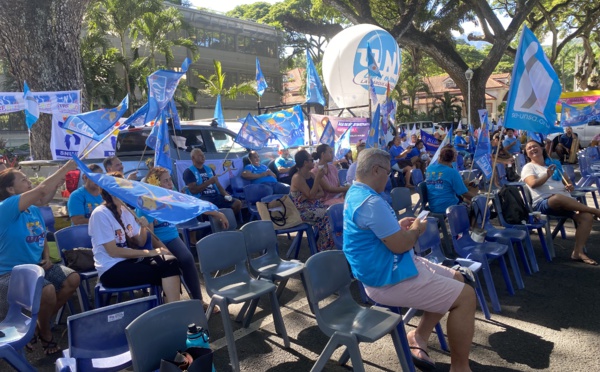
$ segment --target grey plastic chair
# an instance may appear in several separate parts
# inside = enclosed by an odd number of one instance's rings
[[[354,300],[349,289],[351,278],[349,268],[344,253],[340,251],[325,251],[312,256],[307,260],[303,274],[303,280],[309,303],[316,317],[318,326],[330,339],[311,371],[321,371],[335,350],[342,345],[347,348],[338,362],[343,365],[351,358],[354,372],[361,372],[365,371],[360,351],[358,346],[360,342],[374,342],[386,335],[391,335],[400,363],[400,370],[409,371],[406,355],[403,350],[396,326],[402,321],[401,315],[390,312],[386,309],[375,306],[368,308],[358,305]],[[321,301],[329,297],[338,292],[338,297],[332,302],[322,307]]]
[[[239,231],[228,231],[212,234],[204,238],[196,245],[200,266],[200,270],[204,276],[206,289],[211,298],[209,306],[206,313],[209,318],[215,305],[220,306],[223,323],[228,345],[231,367],[236,371],[240,370],[236,347],[228,309],[229,304],[245,303],[259,298],[264,295],[269,295],[271,302],[272,310],[276,332],[282,336],[285,347],[289,348],[290,343],[280,310],[276,295],[276,286],[271,282],[261,279],[253,279],[247,269],[247,259],[246,246],[243,233]],[[228,272],[219,276],[212,276],[218,272]],[[249,324],[249,316],[244,326]]]
[[[415,217],[412,205],[411,190],[405,187],[396,187],[391,190],[392,206],[398,220],[405,217]],[[398,212],[404,210],[403,214]]]
[[[229,225],[229,229],[225,230],[218,219],[212,216],[208,216],[212,232],[214,233],[224,231],[234,231],[238,228],[235,214],[231,208],[222,208],[217,211],[222,213],[227,217]]]

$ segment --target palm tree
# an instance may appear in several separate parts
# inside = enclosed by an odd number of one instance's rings
[[[434,105],[429,113],[435,121],[452,121],[455,119],[460,119],[462,111],[461,100],[455,96],[451,95],[447,92],[444,92],[443,97],[439,96],[435,97]]]
[[[256,82],[254,81],[244,82],[239,84],[235,84],[228,88],[227,89],[224,85],[226,75],[222,70],[221,62],[217,60],[213,60],[215,74],[209,76],[208,78],[202,75],[198,75],[198,77],[204,84],[204,89],[200,89],[199,92],[210,97],[216,97],[220,95],[228,99],[235,99],[239,94],[246,95],[253,95],[258,97],[256,90]]]

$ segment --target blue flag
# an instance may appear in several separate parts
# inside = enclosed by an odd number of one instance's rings
[[[326,144],[333,148],[334,148],[335,140],[335,131],[330,121],[328,119],[327,123],[319,140],[319,143],[324,144]]]
[[[217,97],[216,106],[215,104],[214,114],[213,116],[216,120],[220,128],[221,127],[225,127],[225,123],[221,102],[221,96],[220,93]]]
[[[147,77],[148,89],[148,110],[145,119],[145,123],[148,123],[159,118],[161,113],[169,103],[173,96],[180,80],[186,73],[191,63],[191,59],[187,58],[183,61],[180,71],[162,70],[158,70]]]
[[[262,128],[268,131],[281,143],[284,148],[295,147],[304,145],[304,121],[301,106],[297,105],[292,108],[272,113],[256,116],[255,118]]]
[[[346,130],[339,139],[339,140],[335,142],[334,151],[334,160],[338,160],[342,159],[351,148],[350,143],[350,137],[351,131],[353,124],[346,129]]]
[[[507,109],[505,117],[505,125],[510,128],[519,129],[546,134],[557,132],[562,132],[562,128],[554,125],[556,120],[556,104],[561,94],[562,90],[559,79],[551,64],[547,58],[538,40],[530,29],[524,26],[521,36],[515,59],[507,104]]]
[[[542,144],[544,144],[544,137],[542,134],[538,133],[534,133],[528,132],[528,135],[529,139],[536,141]]]
[[[181,123],[176,106],[175,100],[173,99],[172,98],[168,106],[168,116],[172,119],[174,127],[177,130],[181,130]]]
[[[367,52],[368,72],[369,76],[374,77],[382,77],[382,76],[376,62],[371,50],[370,43],[367,43]]]
[[[130,205],[140,209],[152,217],[159,220],[176,224],[182,223],[194,219],[201,214],[210,211],[219,209],[211,203],[192,196],[145,183],[110,176],[103,174],[91,172],[89,168],[82,162],[77,157],[73,156],[74,161],[78,164],[79,169],[90,179],[104,190],[113,196],[118,198]]]
[[[103,134],[115,125],[128,108],[128,96],[126,96],[116,108],[108,109],[101,109],[81,114],[71,115],[63,124],[63,129],[69,130],[83,135],[89,138],[97,139],[97,137]]]
[[[155,166],[160,166],[168,169],[172,172],[172,163],[170,153],[170,140],[168,124],[166,118],[166,114],[163,110],[161,114],[161,119],[155,122],[155,124],[151,132],[146,141],[147,146],[155,150],[154,163]]]
[[[488,181],[492,175],[491,143],[490,142],[489,131],[487,125],[483,125],[480,131],[474,156],[474,162],[483,173]]]
[[[306,103],[318,103],[323,106],[325,106],[325,100],[323,95],[323,91],[322,84],[309,52],[307,48],[306,53],[307,66],[306,69]]]
[[[257,88],[256,86],[257,93],[261,98],[268,86],[268,85],[263,74],[261,69],[260,64],[258,57],[256,57],[256,78]]]
[[[24,90],[25,110],[25,114],[26,124],[29,130],[33,126],[38,119],[40,114],[39,110],[39,106],[37,101],[32,93],[29,88],[26,82],[24,82]]]
[[[600,98],[595,104],[591,104],[580,107],[572,106],[565,103],[562,103],[561,119],[560,123],[562,127],[571,126],[575,126],[584,125],[593,120],[600,121],[600,110],[596,109],[600,107]]]
[[[373,115],[368,136],[366,142],[366,148],[370,148],[375,147],[378,143],[379,136],[380,120],[380,105],[378,104],[374,114]]]
[[[472,124],[469,124],[469,145],[468,149],[471,154],[473,154],[475,150],[477,142],[475,138],[475,132],[474,128]]]
[[[129,126],[137,127],[141,127],[145,125],[145,119],[147,115],[148,109],[148,103],[146,103],[125,120],[125,124]]]
[[[266,146],[268,140],[271,136],[270,132],[264,129],[259,125],[251,114],[248,114],[234,141],[244,147],[253,150],[259,150]]]
[[[424,143],[425,148],[427,152],[435,153],[439,147],[440,145],[437,139],[432,135],[422,130],[421,131],[421,139]]]
[[[437,163],[437,162],[441,149],[445,146],[451,143],[452,143],[452,138],[451,134],[453,131],[453,124],[439,146],[431,160],[430,164],[434,164]]]

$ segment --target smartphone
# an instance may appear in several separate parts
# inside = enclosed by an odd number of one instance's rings
[[[430,211],[424,210],[415,218],[419,220],[422,222],[424,222],[428,215],[429,215]]]

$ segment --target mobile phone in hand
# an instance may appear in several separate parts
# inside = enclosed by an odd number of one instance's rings
[[[429,214],[430,212],[431,211],[424,210],[415,218],[419,220],[422,222],[424,222]]]

